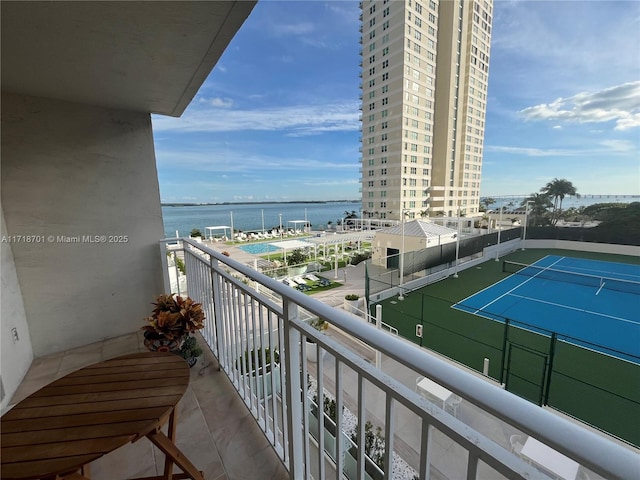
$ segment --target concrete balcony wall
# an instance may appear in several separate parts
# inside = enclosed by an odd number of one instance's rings
[[[33,358],[33,354],[28,325],[26,319],[22,295],[16,272],[12,251],[11,243],[3,241],[0,245],[1,262],[0,311],[0,335],[1,355],[0,366],[11,366],[11,368],[2,368],[1,377],[3,395],[0,404],[0,408],[3,412],[28,370]],[[3,238],[7,235],[7,231],[4,219],[4,215],[0,210],[1,218],[1,234]]]
[[[150,114],[129,112],[2,92],[2,204],[7,235],[33,236],[33,242],[17,241],[11,247],[35,358],[130,332],[139,328],[155,296],[162,292],[162,277],[157,240],[163,236],[163,229]],[[3,298],[3,329],[5,323]]]

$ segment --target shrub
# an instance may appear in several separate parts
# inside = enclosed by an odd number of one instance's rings
[[[186,269],[185,262],[180,258],[176,256],[175,259],[175,264],[180,272],[183,274],[186,274]]]
[[[349,294],[345,296],[345,300],[352,301],[358,300],[359,299],[359,295],[355,294]]]
[[[240,357],[239,361],[244,363],[245,372],[248,373],[255,371],[259,374],[268,373],[271,371],[271,348],[265,348],[264,351],[265,363],[263,372],[263,361],[262,350],[258,349],[257,350],[245,351],[243,355]],[[277,350],[273,350],[273,361],[274,365],[279,364],[279,353]],[[237,364],[238,368],[242,363]],[[256,355],[257,357],[257,365],[256,362]]]
[[[371,258],[371,252],[363,252],[355,254],[352,258],[351,261],[351,265],[356,265],[370,258]]]
[[[306,261],[307,257],[301,249],[294,249],[287,257],[287,264],[290,265],[297,265],[302,264]]]
[[[326,330],[329,326],[327,322],[323,319],[319,318],[314,318],[310,323],[311,326],[317,330],[320,331]]]
[[[325,429],[329,432],[335,437],[336,433],[337,413],[337,406],[336,401],[332,399],[327,396],[324,396],[323,403],[324,418],[324,423]],[[313,403],[311,407],[312,414],[317,418],[318,416],[318,398],[316,393],[313,398]],[[343,408],[344,411],[344,405]]]
[[[193,237],[202,237],[202,234],[200,230],[196,228],[195,228],[190,232],[190,236]]]
[[[381,427],[377,427],[374,433],[373,428],[373,424],[368,420],[365,425],[364,446],[364,454],[368,457],[384,472],[385,468],[384,462],[385,444],[385,437],[383,436]],[[379,472],[372,470],[366,462],[365,465],[365,470],[374,478],[378,478]],[[357,458],[357,448],[354,446],[350,448],[349,453],[355,458]],[[356,433],[352,433],[351,439],[356,446],[357,445],[357,437]]]

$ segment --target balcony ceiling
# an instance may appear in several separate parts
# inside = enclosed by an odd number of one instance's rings
[[[1,79],[3,91],[121,109],[179,116],[195,95],[233,37],[255,5],[256,1],[220,1],[80,2],[2,1],[1,5]]]

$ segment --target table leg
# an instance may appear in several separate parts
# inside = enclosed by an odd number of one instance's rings
[[[203,473],[199,471],[177,447],[175,443],[176,424],[175,419],[175,409],[171,414],[169,420],[168,428],[169,438],[159,430],[150,432],[147,436],[151,442],[159,448],[165,455],[165,471],[162,479],[169,480],[173,479],[171,471],[174,463],[190,478],[194,480],[204,480]]]
[[[168,437],[171,443],[175,444],[176,434],[176,409],[175,407],[170,415],[168,423]],[[164,476],[165,480],[171,480],[172,477],[173,463],[168,455],[165,454]]]

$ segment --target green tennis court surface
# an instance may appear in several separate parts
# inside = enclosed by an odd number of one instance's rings
[[[396,296],[382,301],[382,321],[398,329],[400,335],[426,348],[431,349],[480,372],[485,358],[489,359],[489,376],[504,384],[506,389],[535,403],[550,406],[636,445],[640,445],[640,431],[635,420],[640,414],[640,365],[616,354],[611,350],[630,349],[604,345],[602,340],[607,337],[580,338],[585,330],[558,331],[553,328],[564,323],[564,307],[547,316],[555,321],[543,326],[530,323],[532,317],[513,319],[510,311],[502,311],[500,321],[451,307],[510,277],[511,273],[502,271],[503,262],[489,261],[461,272],[458,279],[449,278],[405,294],[404,301],[399,301]],[[638,268],[640,261],[638,257],[558,250],[532,250],[513,252],[501,259],[528,265],[550,256],[628,264]],[[631,314],[625,313],[620,317],[635,322],[631,329],[637,328],[638,316],[632,308]],[[555,290],[561,281],[549,280],[553,285],[545,289]],[[598,286],[589,291],[592,297],[600,287],[600,280],[594,280]],[[612,291],[603,287],[597,297]],[[518,275],[521,283],[531,276]],[[418,329],[422,331],[422,337],[417,336]],[[375,312],[375,303],[370,307]]]

